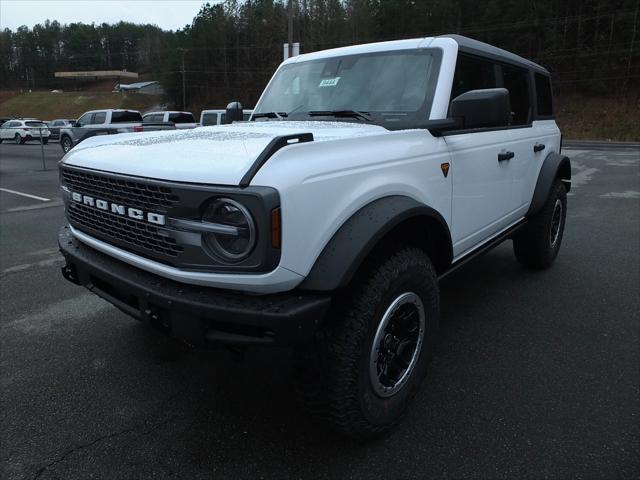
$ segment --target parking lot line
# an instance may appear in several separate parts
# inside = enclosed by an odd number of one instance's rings
[[[0,192],[1,191],[9,193],[34,199],[44,202],[47,202],[52,200],[46,198],[37,196],[30,194],[16,191],[4,188],[0,188]]]

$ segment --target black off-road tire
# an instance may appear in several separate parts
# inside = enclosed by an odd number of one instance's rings
[[[374,255],[357,276],[348,290],[336,303],[326,322],[312,343],[297,348],[294,353],[294,374],[297,396],[303,407],[313,416],[327,423],[339,432],[357,440],[365,440],[383,434],[397,424],[420,385],[431,359],[434,337],[439,318],[439,289],[435,270],[428,256],[420,249],[406,246],[383,250]],[[374,341],[379,326],[390,306],[410,293],[420,299],[424,312],[424,325],[422,341],[413,351],[417,352],[404,380],[395,392],[382,396],[378,393],[370,370],[375,349]],[[420,302],[406,306],[418,309]]]
[[[48,143],[48,139],[42,139],[42,143],[45,145],[49,144]]]
[[[513,239],[514,252],[517,259],[524,267],[535,269],[545,269],[552,265],[559,251],[562,241],[566,218],[567,192],[561,180],[556,179],[552,187],[549,197],[541,210],[529,219],[527,225],[516,234]]]
[[[19,133],[16,133],[14,137],[14,140],[15,144],[24,144],[26,140],[27,139],[22,139],[22,138]]]

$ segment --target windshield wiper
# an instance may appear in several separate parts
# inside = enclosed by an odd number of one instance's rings
[[[328,110],[326,111],[312,111],[308,112],[309,116],[325,116],[342,117],[361,118],[368,121],[373,121],[373,120],[368,112],[359,111],[351,110],[334,110],[332,111]]]
[[[277,112],[273,111],[275,112],[265,112],[257,113],[253,114],[252,119],[261,118],[278,118],[276,119],[281,120],[289,115],[285,112]]]

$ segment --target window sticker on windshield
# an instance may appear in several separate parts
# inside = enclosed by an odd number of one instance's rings
[[[341,77],[334,77],[336,78],[322,79],[318,87],[320,88],[323,87],[333,87],[337,85]]]

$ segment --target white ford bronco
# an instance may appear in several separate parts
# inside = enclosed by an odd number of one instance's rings
[[[526,267],[541,269],[551,266],[561,245],[571,173],[569,159],[560,154],[562,136],[554,120],[549,72],[541,66],[506,51],[461,36],[451,35],[346,47],[302,55],[285,61],[277,70],[259,100],[250,121],[185,130],[87,138],[60,161],[60,175],[68,222],[58,236],[64,259],[63,275],[155,328],[198,345],[294,345],[296,389],[303,404],[342,433],[362,440],[383,433],[397,423],[425,375],[439,319],[439,280],[469,260],[508,239],[512,240],[516,259]],[[238,103],[227,111],[230,118],[243,118]]]

